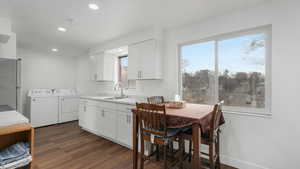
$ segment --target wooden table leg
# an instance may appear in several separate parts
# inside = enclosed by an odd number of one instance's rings
[[[137,116],[135,112],[133,112],[133,134],[132,132],[133,138],[133,169],[137,169],[138,163],[138,120]]]
[[[200,151],[201,153],[200,149],[201,141],[201,130],[199,125],[195,124],[194,123],[192,131],[193,147],[193,152],[192,165],[192,169],[201,169],[202,167],[200,156]]]

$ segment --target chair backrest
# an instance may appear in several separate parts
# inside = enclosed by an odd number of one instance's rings
[[[149,104],[159,104],[164,103],[164,97],[162,96],[151,96],[153,97],[148,97],[147,100]]]
[[[137,113],[139,120],[141,132],[145,132],[156,135],[162,136],[166,136],[167,134],[167,129],[166,114],[165,105],[150,104],[144,103],[136,103],[137,111]]]
[[[216,132],[219,130],[219,126],[221,118],[222,112],[222,105],[224,102],[225,101],[221,101],[214,106],[213,114],[210,125],[210,138],[213,138],[214,137]]]

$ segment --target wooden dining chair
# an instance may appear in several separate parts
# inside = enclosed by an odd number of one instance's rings
[[[209,147],[209,153],[201,152],[202,155],[208,156],[210,169],[219,169],[221,168],[220,157],[220,141],[219,137],[220,131],[220,123],[222,112],[221,108],[223,103],[223,101],[220,102],[214,106],[212,117],[210,123],[210,127],[209,132],[205,133],[201,133],[201,144],[208,145]],[[192,151],[192,130],[190,129],[186,131],[181,133],[182,139],[190,141],[189,142],[189,152],[188,157],[189,155],[189,161],[191,161]]]
[[[147,98],[147,102],[150,104],[159,104],[164,103],[164,97],[162,96],[152,96]],[[159,145],[156,145],[156,151],[154,151],[154,147],[153,146],[155,145],[151,144],[150,149],[149,151],[153,154],[154,152],[156,155],[156,160],[159,161]],[[173,147],[173,141],[170,145],[170,147],[174,148]],[[173,153],[173,149],[171,149],[171,153]]]
[[[152,97],[148,97],[147,100],[149,104],[160,104],[165,102],[164,99],[164,97],[162,96],[150,96]]]
[[[140,169],[144,169],[144,161],[146,160],[146,156],[144,154],[144,149],[145,141],[147,141],[155,145],[162,145],[164,150],[164,169],[168,169],[167,162],[167,147],[170,142],[175,140],[179,138],[180,129],[168,129],[167,126],[166,112],[165,105],[150,104],[144,103],[137,103],[136,105],[137,109],[137,113],[139,121],[140,130],[141,146],[141,156]],[[159,151],[158,149],[155,151]]]

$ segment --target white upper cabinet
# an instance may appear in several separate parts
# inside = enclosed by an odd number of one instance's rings
[[[8,41],[5,43],[0,43],[0,58],[13,59],[17,59],[16,52],[16,34],[14,33],[10,33]]]
[[[10,19],[6,18],[0,18],[0,58],[13,59],[17,59],[16,52],[16,34],[12,32]]]
[[[153,40],[148,40],[141,42],[135,44],[129,45],[128,52],[128,78],[132,80],[137,80],[158,79],[162,79],[162,61],[160,47],[158,42],[159,41],[151,39]]]
[[[112,55],[103,52],[91,57],[90,58],[91,79],[95,81],[112,81],[114,80],[115,68],[115,64],[116,58]]]

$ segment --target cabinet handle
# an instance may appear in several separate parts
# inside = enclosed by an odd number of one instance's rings
[[[86,112],[86,106],[84,106],[84,112]]]

